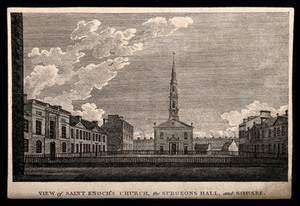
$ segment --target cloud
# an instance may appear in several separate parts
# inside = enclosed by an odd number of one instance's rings
[[[118,31],[114,28],[108,28],[100,31],[92,31],[88,33],[83,37],[81,42],[76,43],[76,48],[79,50],[93,50],[92,55],[97,58],[100,59],[107,57],[111,55],[118,56],[129,56],[133,54],[137,51],[143,50],[143,43],[134,43],[130,44],[130,40],[135,36],[136,30],[137,29],[133,28],[127,29],[123,31]]]
[[[59,80],[58,70],[56,66],[54,65],[49,65],[45,66],[39,65],[35,67],[33,72],[28,76],[24,79],[24,84],[25,92],[28,96],[28,98],[34,98],[41,93],[42,90],[46,87],[50,87],[54,85],[57,81],[58,78]]]
[[[44,88],[54,86],[55,84],[62,85],[67,81],[71,79],[75,72],[73,70],[73,64],[74,64],[80,61],[78,60],[86,54],[76,51],[73,46],[66,47],[66,52],[64,52],[58,47],[49,49],[49,51],[45,50],[39,51],[39,48],[33,48],[31,52],[27,55],[32,58],[31,59],[32,64],[36,66],[34,70],[30,75],[25,78],[25,81],[27,81],[27,85],[25,84],[26,93],[34,99]],[[50,68],[52,68],[48,81],[44,79],[48,76],[47,74]],[[41,83],[41,81],[45,81],[47,83]],[[38,80],[39,77],[42,80]],[[54,69],[55,66],[55,71],[53,71]],[[35,92],[31,91],[34,90]]]
[[[101,121],[103,116],[105,113],[106,112],[102,109],[98,109],[95,103],[86,103],[81,106],[82,111],[78,110],[74,112],[74,115],[81,115],[82,117],[91,121],[93,121],[95,120],[100,122]]]
[[[181,28],[185,28],[192,24],[193,24],[193,20],[189,17],[175,17],[168,20],[166,18],[160,17],[156,17],[150,19],[142,24],[143,26],[143,32],[141,33],[144,38],[150,38],[148,37],[154,38],[158,36],[168,36],[175,32],[176,31]]]
[[[77,28],[73,30],[73,31],[70,36],[71,39],[74,40],[79,40],[83,38],[87,37],[88,34],[92,32],[96,31],[101,24],[102,23],[98,20],[95,20],[87,22],[87,24],[84,20],[77,22]]]
[[[117,70],[124,68],[125,66],[130,64],[129,59],[127,58],[119,57],[112,60],[110,59],[101,63],[96,65],[94,64],[90,64],[85,67],[80,68],[77,72],[76,75],[78,77],[78,81],[73,85],[72,84],[72,88],[70,92],[78,99],[83,100],[89,97],[90,97],[90,92],[91,92],[93,88],[98,88],[96,89],[101,90],[103,87],[107,85],[110,80],[114,78],[117,74]]]

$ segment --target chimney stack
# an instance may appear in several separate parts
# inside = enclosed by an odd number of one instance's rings
[[[288,116],[288,110],[285,110],[285,115]]]
[[[98,125],[98,121],[96,120],[92,121],[94,124]]]
[[[104,117],[103,120],[103,126],[106,122],[106,119]]]
[[[82,116],[81,116],[77,115],[79,116],[75,116],[78,120],[80,123],[82,119]]]

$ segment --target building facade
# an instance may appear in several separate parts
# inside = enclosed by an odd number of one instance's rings
[[[84,119],[83,120],[81,116],[74,116],[70,115],[70,152],[73,153],[94,153],[96,154],[107,151],[107,136],[106,132],[101,129],[98,125],[98,121],[92,121],[92,122]]]
[[[239,149],[241,153],[245,152],[258,153],[287,154],[288,150],[288,111],[283,115],[278,115],[275,117],[262,118],[261,121],[253,121],[250,118],[251,123],[249,123],[249,119],[244,119],[243,123],[239,125],[240,142]]]
[[[109,151],[132,151],[133,149],[133,136],[134,130],[133,126],[124,120],[122,116],[116,115],[108,115],[107,119],[103,118],[103,124],[101,127],[107,134],[108,136],[107,147]]]
[[[138,138],[133,140],[133,150],[136,151],[153,151],[154,149],[154,138],[152,137],[149,138],[151,139],[143,138],[138,137]]]
[[[178,91],[178,87],[175,68],[174,57],[173,53],[173,60],[171,78],[170,85],[169,108],[169,117],[167,121],[162,123],[158,125],[154,124],[154,150],[162,154],[173,154],[171,155],[180,154],[186,154],[190,151],[193,151],[193,126],[180,121],[179,120],[179,112]]]
[[[27,100],[26,95],[24,95],[24,154],[27,155],[37,154],[46,155],[50,155],[50,157],[54,157],[58,155],[76,153],[86,153],[96,151],[107,151],[107,134],[98,126],[97,122],[92,122],[82,119],[79,116],[75,117],[71,115],[71,113],[65,110],[60,106],[56,105],[52,105],[33,99]],[[98,149],[93,149],[93,145],[98,145]],[[97,138],[92,138],[93,134],[97,134]]]

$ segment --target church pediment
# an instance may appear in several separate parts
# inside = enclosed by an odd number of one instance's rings
[[[192,128],[192,126],[177,120],[169,120],[165,122],[160,124],[161,125],[155,126],[158,128]]]
[[[167,138],[167,141],[179,141],[181,139],[178,137],[170,137],[172,138]]]

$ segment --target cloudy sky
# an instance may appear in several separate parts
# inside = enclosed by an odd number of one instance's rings
[[[161,123],[168,118],[168,99],[172,60],[172,52],[176,52],[175,63],[179,88],[179,115],[181,121],[194,124],[194,136],[233,136],[237,126],[244,117],[257,114],[260,109],[270,109],[273,115],[284,112],[288,103],[288,65],[289,13],[261,13],[179,13],[99,14],[95,13],[83,14],[78,13],[68,14],[59,13],[43,14],[24,13],[24,60],[25,64],[24,75],[24,89],[29,98],[35,98],[51,104],[57,104],[77,115],[81,115],[88,120],[100,120],[110,114],[120,114],[135,127],[135,136],[144,134],[148,137],[153,136],[153,122]]]

